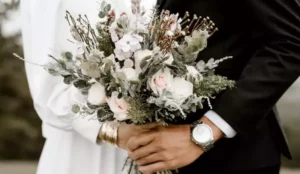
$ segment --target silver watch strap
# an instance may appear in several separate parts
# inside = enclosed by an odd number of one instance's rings
[[[205,145],[201,145],[201,146],[205,152],[207,152],[213,148],[214,146],[213,142],[211,142]]]

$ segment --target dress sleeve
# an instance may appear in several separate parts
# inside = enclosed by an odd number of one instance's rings
[[[94,143],[98,143],[97,138],[101,125],[96,119],[82,118],[77,116],[71,112],[71,108],[72,104],[76,103],[81,96],[80,92],[75,87],[64,84],[62,78],[49,75],[42,67],[26,63],[26,73],[30,90],[33,100],[35,109],[42,120],[46,131],[57,130],[70,132],[75,131]],[[59,47],[59,44],[56,39],[59,32],[63,32],[58,27],[59,23],[63,20],[64,14],[63,16],[64,11],[60,10],[61,0],[42,1],[30,0],[22,0],[21,3],[22,29],[24,53],[25,60],[42,65],[52,60],[47,55],[50,51],[50,47]],[[52,134],[43,132],[44,136],[49,136]],[[52,50],[53,53],[58,50]],[[55,133],[52,133],[54,137]]]

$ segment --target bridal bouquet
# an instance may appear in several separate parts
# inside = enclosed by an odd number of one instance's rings
[[[218,93],[234,86],[234,82],[214,73],[214,69],[223,61],[232,57],[225,57],[218,60],[211,59],[207,62],[197,59],[199,53],[207,47],[207,41],[217,30],[214,23],[208,18],[203,18],[195,16],[190,17],[188,12],[181,18],[176,14],[172,14],[167,9],[159,12],[154,8],[151,12],[151,16],[141,7],[140,0],[132,0],[132,14],[123,13],[117,17],[110,4],[102,2],[97,26],[92,26],[86,16],[80,16],[75,20],[69,12],[66,13],[66,19],[70,26],[70,31],[73,37],[73,42],[78,48],[75,53],[63,52],[60,58],[49,55],[54,61],[43,66],[51,75],[63,77],[66,84],[76,86],[86,98],[85,103],[76,103],[71,107],[71,111],[81,116],[94,115],[100,122],[113,121],[124,122],[134,124],[144,124],[154,122],[170,123],[187,118],[189,114],[203,108],[205,102],[211,107],[210,100]]]

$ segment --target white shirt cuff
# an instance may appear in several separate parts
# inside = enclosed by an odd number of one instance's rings
[[[212,122],[225,134],[226,138],[232,138],[236,136],[237,132],[222,118],[215,112],[211,110],[209,111],[205,114],[204,113],[205,117],[206,117]]]

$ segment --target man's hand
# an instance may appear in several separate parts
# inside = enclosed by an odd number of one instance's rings
[[[140,166],[139,170],[143,173],[152,173],[164,170],[178,169],[188,165],[192,163],[201,156],[204,152],[202,148],[191,141],[190,132],[190,125],[179,125],[175,126],[161,127],[154,129],[150,132],[145,133],[132,138],[128,142],[127,146],[129,153],[129,157],[134,160]],[[204,117],[201,121],[211,126],[213,130],[214,134],[214,139],[217,140],[221,138],[223,134],[214,124]]]
[[[153,123],[141,126],[140,126],[129,124],[122,123],[119,128],[118,131],[118,139],[117,144],[119,148],[126,149],[126,146],[130,138],[141,135],[143,133],[149,132],[152,129],[160,125],[156,124],[158,123]]]

